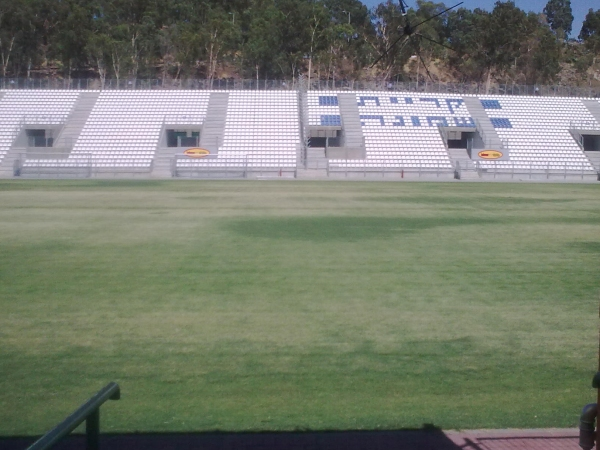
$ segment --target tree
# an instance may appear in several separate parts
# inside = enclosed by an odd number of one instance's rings
[[[541,19],[540,16],[534,13],[529,13],[526,20],[523,24],[523,37],[521,45],[521,55],[516,59],[513,71],[513,79],[517,82],[521,82],[528,85],[549,83],[554,81],[560,70],[561,43]]]
[[[199,32],[201,41],[204,49],[203,55],[206,62],[205,77],[212,81],[215,76],[218,62],[224,51],[228,50],[228,45],[232,42],[235,26],[225,10],[218,8],[209,8],[206,16],[206,20],[203,24]]]
[[[572,25],[574,18],[572,12],[570,0],[549,0],[544,9],[543,12],[546,16],[550,28],[561,38],[568,37],[572,30]]]
[[[448,53],[448,64],[454,75],[460,82],[481,82],[490,64],[483,38],[486,32],[485,28],[489,13],[481,9],[469,10],[464,7],[450,12],[446,27],[446,35],[447,41],[454,51]]]
[[[2,0],[0,3],[0,62],[3,77],[6,77],[11,63],[13,55],[18,45],[17,41],[22,35],[21,23],[19,15],[19,9],[13,1]]]
[[[595,55],[600,54],[600,10],[594,11],[590,9],[584,21],[579,37],[585,44],[586,48]]]
[[[386,3],[382,3],[375,8],[372,14],[372,18],[375,28],[375,35],[372,45],[377,59],[380,55],[384,55],[379,62],[379,67],[382,69],[384,78],[389,79],[393,73],[403,73],[403,69],[405,65],[409,60],[413,52],[406,48],[408,42],[405,38],[401,38],[406,20],[412,21],[414,18],[414,10],[409,10],[409,15],[404,18],[398,5],[390,0]],[[396,46],[391,46],[397,42]]]
[[[281,13],[276,7],[272,0],[259,0],[255,3],[254,7],[247,11],[248,16],[248,23],[243,46],[243,69],[246,74],[255,76],[258,81],[262,73],[265,78],[274,76],[277,65],[276,61],[280,56],[281,40],[280,36],[282,20],[281,19]]]
[[[52,54],[56,56],[62,63],[66,75],[70,78],[73,70],[77,68],[83,68],[87,62],[88,58],[86,48],[86,44],[88,40],[88,31],[91,27],[91,23],[92,14],[85,4],[76,0],[68,0],[59,3],[58,12],[58,22],[60,30],[53,38],[53,43]]]

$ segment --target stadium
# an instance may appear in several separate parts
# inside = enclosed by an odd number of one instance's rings
[[[133,90],[5,89],[0,94],[2,248],[0,262],[2,321],[1,443],[8,448],[25,448],[108,381],[118,382],[123,398],[103,405],[102,432],[112,448],[194,447],[325,448],[389,448],[469,448],[441,430],[472,430],[484,428],[569,428],[576,426],[582,406],[595,398],[590,385],[596,352],[600,126],[600,100],[589,97],[485,95],[403,91],[387,86],[378,90],[229,89]],[[543,442],[575,442],[576,430]],[[489,434],[479,437],[480,448],[493,448]],[[66,446],[82,443],[75,437],[63,442]]]
[[[483,450],[600,448],[598,338],[600,233],[600,12],[566,0],[527,3],[527,12],[511,1],[468,1],[451,6],[427,1],[289,0],[65,1],[2,2],[0,17],[0,450],[96,449]]]
[[[4,177],[29,178],[33,177],[92,178],[120,177],[169,178],[360,178],[378,179],[427,178],[473,180],[598,180],[600,165],[600,102],[595,98],[493,95],[466,95],[395,91],[318,91],[305,89],[219,90],[37,90],[7,89],[0,92],[0,115],[2,119],[1,172]]]

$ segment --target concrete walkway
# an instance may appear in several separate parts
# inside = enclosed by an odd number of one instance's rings
[[[526,430],[508,430],[494,430],[454,431],[445,432],[446,436],[460,449],[469,450],[522,450],[526,449],[533,450],[581,450],[578,444],[579,436],[579,429],[548,429]]]
[[[100,441],[101,448],[115,450],[131,450],[135,449],[154,450],[314,450],[526,450],[578,450],[578,429],[502,430],[450,431],[443,431],[431,425],[426,425],[421,429],[390,431],[376,431],[261,433],[206,433],[102,435]],[[33,442],[34,438],[20,437],[0,438],[0,450],[23,450]],[[85,449],[84,437],[80,436],[71,436],[54,448],[58,450]]]

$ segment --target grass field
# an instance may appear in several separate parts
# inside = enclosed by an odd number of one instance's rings
[[[597,367],[597,325],[600,278],[600,185],[537,184],[304,182],[2,181],[0,185],[0,435],[38,434],[51,427],[108,381],[117,381],[122,387],[122,400],[104,405],[101,428],[106,432],[159,431],[335,429],[398,429],[433,424],[441,428],[554,427],[575,426],[582,406],[595,399],[590,380]]]

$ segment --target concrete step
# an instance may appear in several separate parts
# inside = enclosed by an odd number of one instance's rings
[[[225,125],[227,114],[229,97],[229,93],[217,92],[213,92],[210,96],[206,117],[202,129],[200,140],[200,147],[208,150],[212,153],[218,153],[218,147],[223,143]]]
[[[340,93],[338,96],[338,100],[343,127],[343,134],[344,146],[349,147],[364,147],[364,136],[360,119],[360,114],[356,97],[356,94],[344,93]]]
[[[14,168],[15,162],[19,157],[23,149],[10,148],[8,152],[0,162],[0,178],[14,178]]]
[[[476,123],[477,125],[477,129],[484,140],[485,146],[488,148],[499,149],[503,149],[503,144],[481,103],[480,99],[476,97],[465,97],[464,100],[469,113]]]
[[[81,92],[67,121],[60,134],[54,143],[54,147],[59,148],[72,148],[80,135],[99,96],[99,92]]]
[[[327,169],[297,169],[296,174],[296,178],[301,179],[327,179]]]
[[[460,174],[460,180],[464,181],[481,180],[481,177],[478,172],[477,172],[473,170],[462,170]]]
[[[599,124],[600,124],[600,102],[596,100],[583,100],[584,105],[586,106],[589,111]]]
[[[307,158],[325,158],[325,149],[323,148],[307,148]]]
[[[171,170],[172,160],[176,154],[181,153],[181,148],[158,147],[153,162],[152,170],[151,175],[152,178],[171,178],[172,174]]]
[[[600,171],[600,152],[598,151],[587,151],[589,152],[584,152],[590,162],[596,170]]]

